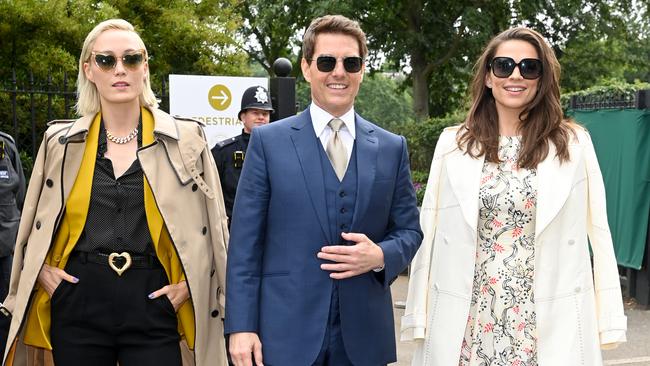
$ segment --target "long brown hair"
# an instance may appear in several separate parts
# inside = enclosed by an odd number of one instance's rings
[[[568,146],[570,135],[574,133],[571,122],[564,119],[560,101],[559,81],[560,77],[560,66],[554,53],[538,32],[527,28],[520,27],[507,30],[494,37],[489,43],[474,67],[474,75],[471,87],[472,105],[469,113],[457,136],[458,146],[471,156],[475,158],[485,155],[486,161],[499,163],[498,152],[499,136],[498,115],[491,89],[486,87],[485,82],[490,69],[488,64],[493,58],[498,47],[503,43],[510,40],[519,40],[527,42],[535,48],[542,63],[542,74],[539,80],[537,92],[534,98],[519,115],[520,124],[519,131],[522,136],[522,144],[517,164],[523,168],[534,169],[549,154],[549,140],[554,144],[560,163],[570,159]]]

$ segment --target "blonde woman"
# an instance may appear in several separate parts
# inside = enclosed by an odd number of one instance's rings
[[[226,356],[222,325],[227,234],[227,222],[217,172],[200,125],[192,121],[178,120],[159,110],[150,86],[147,49],[131,24],[121,19],[111,19],[98,24],[86,37],[79,62],[77,111],[83,117],[73,122],[53,123],[45,133],[30,182],[18,235],[9,295],[4,302],[4,311],[12,315],[5,360],[6,364],[21,365],[26,363],[24,345],[51,351],[55,365],[163,365],[176,366],[181,364],[181,341],[194,351],[186,358],[197,365],[226,365]]]
[[[412,365],[447,366],[485,365],[544,366],[602,365],[600,347],[612,347],[626,339],[626,325],[615,257],[606,216],[604,185],[588,131],[563,118],[559,97],[559,64],[552,50],[537,32],[524,28],[514,28],[497,35],[488,45],[476,65],[472,89],[472,107],[464,124],[445,130],[441,135],[434,155],[421,215],[421,223],[425,236],[420,250],[413,261],[405,316],[402,320],[402,340],[416,340],[417,348]],[[593,269],[590,260],[589,242],[593,253]]]

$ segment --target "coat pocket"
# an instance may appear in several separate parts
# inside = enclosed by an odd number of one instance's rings
[[[430,291],[428,318],[427,321],[427,334],[424,349],[424,364],[429,365],[448,365],[457,364],[463,336],[466,327],[470,304],[470,299],[459,295],[440,290],[439,286],[435,283]]]
[[[593,305],[593,289],[576,287],[574,292],[555,297],[543,299],[536,299],[536,312],[538,351],[538,360],[540,365],[574,365],[597,366],[602,364],[600,352],[597,343],[598,334],[595,327],[595,321]]]

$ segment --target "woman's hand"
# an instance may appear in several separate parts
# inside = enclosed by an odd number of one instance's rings
[[[78,283],[79,279],[67,273],[62,269],[44,264],[39,274],[38,279],[39,284],[43,287],[50,297],[63,280],[74,284]]]
[[[177,311],[180,307],[189,297],[189,292],[186,281],[182,281],[177,284],[166,285],[162,288],[148,295],[149,299],[154,299],[159,297],[163,295],[167,296],[173,306],[174,310]]]

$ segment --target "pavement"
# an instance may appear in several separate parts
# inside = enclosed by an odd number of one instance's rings
[[[650,366],[650,310],[646,310],[636,304],[633,299],[626,299],[625,304],[625,312],[628,318],[628,322],[627,341],[614,350],[603,351],[604,366],[616,365],[621,366]],[[399,341],[400,320],[405,310],[394,307],[395,327],[397,346],[398,359],[396,363],[391,364],[391,366],[410,366],[412,357],[415,347],[414,342],[403,342]],[[391,287],[394,302],[406,301],[408,282],[408,276],[400,276]]]

